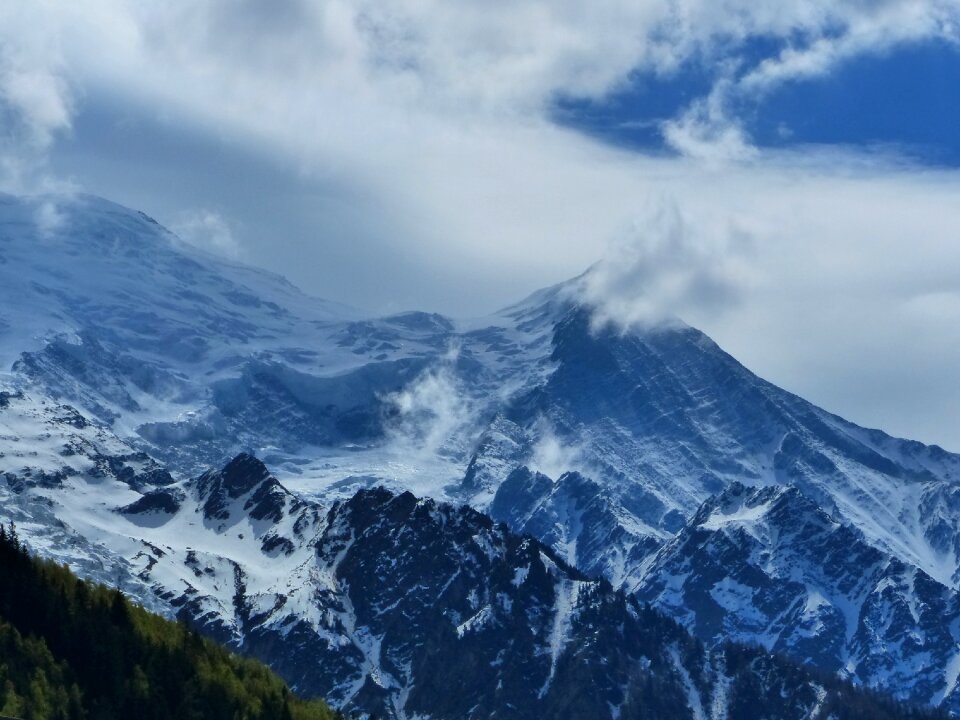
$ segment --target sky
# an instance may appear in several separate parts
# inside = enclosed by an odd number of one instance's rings
[[[578,275],[598,262],[586,292],[603,317],[627,326],[674,314],[699,327],[758,374],[860,424],[960,450],[960,4],[957,0],[783,0],[771,4],[745,0],[595,0],[391,0],[213,0],[202,2],[7,0],[0,5],[0,190],[19,193],[88,191],[145,211],[187,239],[216,253],[282,273],[309,293],[380,313],[417,308],[463,317],[484,315],[544,286]]]

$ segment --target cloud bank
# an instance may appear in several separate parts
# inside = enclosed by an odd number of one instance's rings
[[[491,129],[539,128],[557,97],[601,98],[642,72],[666,76],[693,62],[713,67],[713,88],[706,96],[693,98],[686,109],[663,127],[667,141],[686,155],[726,159],[746,156],[752,150],[732,107],[736,100],[770,91],[783,83],[826,74],[849,57],[887,52],[901,45],[924,41],[960,42],[960,13],[956,0],[890,0],[836,3],[823,0],[793,0],[768,6],[745,0],[683,0],[672,3],[601,0],[588,6],[570,1],[526,0],[510,3],[399,0],[386,5],[368,0],[279,0],[268,5],[245,1],[137,3],[126,0],[93,0],[82,5],[40,0],[1,10],[0,96],[8,116],[21,129],[20,144],[42,149],[69,126],[77,95],[99,88],[226,133],[235,133],[286,153],[310,172],[371,172],[399,159],[391,152],[379,163],[379,154],[430,139],[441,147],[475,144]],[[762,38],[777,50],[752,58],[748,42]],[[361,138],[365,154],[355,152]]]
[[[827,147],[793,154],[756,148],[740,120],[748,105],[786,83],[828,75],[850,59],[925,41],[958,44],[960,5],[955,0],[791,1],[769,4],[746,0],[654,2],[539,0],[442,2],[438,0],[306,0],[137,3],[126,0],[34,1],[0,6],[0,184],[21,193],[66,180],[52,170],[67,152],[79,153],[74,182],[134,205],[223,251],[242,246],[246,260],[286,274],[309,291],[378,310],[420,307],[460,314],[484,313],[532,289],[571,277],[607,255],[586,291],[609,319],[629,324],[673,314],[705,329],[753,369],[851,419],[960,448],[955,409],[960,405],[960,349],[954,327],[960,262],[958,174],[915,166],[900,158]],[[648,156],[604,145],[551,122],[551,108],[560,97],[602,99],[639,75],[671,77],[692,63],[711,69],[709,91],[693,98],[661,128],[676,157]],[[286,180],[242,197],[239,175],[221,156],[241,158]],[[85,155],[81,121],[95,112],[116,122],[96,124],[104,138]],[[191,133],[191,144],[171,157],[163,133]],[[189,180],[204,167],[225,189],[218,195]],[[129,158],[153,141],[158,148],[140,166]],[[134,138],[113,157],[114,135]],[[759,56],[749,49],[758,40],[770,49]],[[212,158],[201,168],[196,145]],[[94,177],[83,169],[97,163],[104,169]],[[220,216],[204,216],[197,208],[216,208]]]

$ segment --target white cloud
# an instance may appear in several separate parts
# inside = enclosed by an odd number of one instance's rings
[[[204,250],[233,259],[240,259],[243,255],[242,249],[234,234],[230,224],[221,213],[207,209],[199,209],[181,213],[171,226],[171,230],[182,239]]]
[[[789,44],[776,57],[765,59],[745,75],[739,84],[742,91],[766,90],[789,80],[805,79],[826,74],[844,60],[862,54],[880,54],[907,43],[936,39],[956,43],[960,40],[956,23],[958,18],[958,4],[948,0],[944,2],[891,2],[879,3],[868,11],[855,14],[847,19],[840,32],[815,37],[807,44],[799,46]]]
[[[81,5],[42,0],[5,11],[1,32],[14,65],[3,85],[8,100],[44,138],[69,125],[70,84],[99,86],[211,125],[221,132],[239,132],[286,151],[309,168],[353,167],[357,160],[347,140],[374,153],[398,140],[426,142],[432,136],[466,142],[493,120],[537,123],[557,93],[598,98],[626,81],[632,71],[667,73],[694,57],[717,68],[717,87],[709,97],[695,100],[688,114],[667,126],[667,136],[678,148],[701,156],[709,145],[742,147],[735,118],[722,118],[724,94],[758,91],[793,78],[823,73],[848,56],[862,52],[881,52],[904,42],[933,38],[958,39],[956,0],[887,0],[877,3],[802,0],[766,5],[744,0],[686,0],[664,3],[600,0],[588,5],[570,0],[524,0],[508,3],[402,0],[387,4],[365,0],[282,0],[265,7],[256,2],[135,3],[124,0],[95,0]],[[781,37],[787,44],[779,57],[743,68],[737,44],[750,36]]]
[[[897,47],[912,43],[935,40],[960,43],[960,5],[954,0],[935,2],[888,1],[870,4],[849,3],[823,6],[815,2],[807,4],[810,15],[794,14],[797,8],[789,5],[777,7],[785,10],[784,18],[801,20],[787,32],[775,21],[765,28],[749,22],[742,27],[768,32],[784,41],[785,45],[777,55],[763,59],[754,66],[746,67],[735,57],[719,64],[713,87],[706,97],[695,99],[683,114],[664,123],[664,140],[680,153],[710,161],[740,160],[754,156],[754,150],[742,128],[742,121],[731,107],[746,98],[754,100],[788,82],[824,76],[852,57],[884,54]]]
[[[666,121],[662,124],[661,131],[665,142],[682,155],[704,161],[715,168],[732,162],[749,160],[757,157],[757,150],[752,147],[736,116],[732,115],[727,107],[733,84],[728,78],[720,78],[707,97],[695,100],[679,117]]]
[[[591,474],[585,459],[585,454],[582,447],[569,444],[559,437],[547,420],[541,419],[535,424],[534,431],[536,438],[527,463],[531,470],[542,473],[553,480],[558,480],[564,473],[576,471]]]
[[[690,316],[709,317],[720,314],[738,301],[750,283],[752,271],[749,262],[754,241],[744,227],[686,217],[674,201],[662,201],[643,219],[637,221],[582,278],[579,289],[582,299],[594,308],[594,320],[599,324],[613,323],[624,328],[646,327]]]
[[[66,216],[62,210],[54,200],[48,197],[41,197],[35,205],[34,214],[34,220],[41,237],[47,238],[59,231],[64,227],[67,220]]]
[[[427,369],[401,390],[384,397],[386,407],[392,410],[386,434],[394,451],[412,458],[431,458],[437,454],[458,456],[463,454],[464,448],[450,446],[451,441],[457,438],[473,437],[475,433],[466,431],[478,423],[477,407],[465,393],[456,375],[455,365],[460,349],[453,345],[436,365]]]
[[[0,26],[9,32],[0,31],[0,136],[0,186],[20,192],[38,187],[34,177],[41,171],[48,151],[57,135],[69,129],[71,124],[72,99],[55,39],[28,27],[32,14],[25,7],[10,4],[0,9]]]

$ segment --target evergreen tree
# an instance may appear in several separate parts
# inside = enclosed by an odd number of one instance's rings
[[[280,679],[260,663],[240,657],[207,640],[182,623],[169,622],[130,603],[120,591],[77,579],[65,566],[30,558],[12,525],[0,525],[0,714],[31,720],[148,720],[173,718],[207,720],[331,720],[341,716],[319,701],[303,701],[292,695]]]

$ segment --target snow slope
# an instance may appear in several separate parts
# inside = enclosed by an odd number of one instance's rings
[[[922,570],[868,544],[861,533],[831,517],[795,487],[771,486],[755,490],[736,483],[703,505],[688,525],[655,556],[634,593],[680,620],[707,643],[732,638],[789,654],[812,665],[856,679],[862,685],[886,689],[901,698],[944,705],[960,711],[953,668],[960,643],[960,595]]]
[[[184,619],[231,646],[263,658],[305,694],[321,695],[364,716],[447,719],[501,717],[528,719],[595,718],[704,718],[704,707],[716,708],[713,717],[727,717],[728,706],[763,704],[784,720],[810,719],[825,698],[842,707],[855,700],[869,710],[874,701],[753,649],[707,651],[676,624],[602,581],[585,577],[536,540],[520,537],[476,511],[382,489],[364,490],[327,508],[294,496],[255,458],[241,453],[224,467],[178,482],[75,410],[32,395],[2,395],[0,406],[7,472],[0,493],[4,513],[32,549],[72,564],[90,577],[115,584],[147,606]]]
[[[413,482],[421,467],[445,479],[431,482],[434,492],[463,476],[465,427],[523,376],[540,372],[536,356],[544,354],[547,338],[506,325],[477,327],[422,312],[368,320],[349,308],[305,296],[280,277],[213,258],[185,244],[144,215],[91,196],[20,198],[1,196],[0,205],[0,368],[15,371],[8,384],[28,378],[53,396],[70,400],[182,473],[192,474],[243,449],[254,449],[290,475],[310,472],[311,490],[325,491],[349,475]]]

